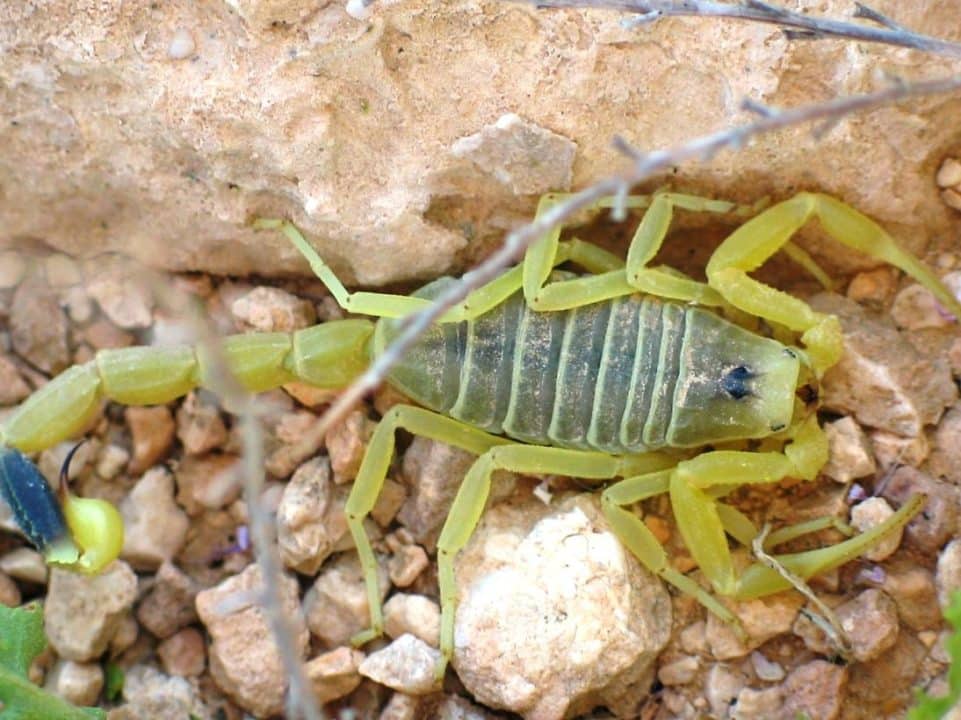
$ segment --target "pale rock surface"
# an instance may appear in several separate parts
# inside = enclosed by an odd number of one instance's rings
[[[203,673],[206,661],[206,649],[203,635],[196,628],[188,627],[177,632],[159,643],[156,649],[157,655],[165,672],[169,675],[184,677],[197,677]]]
[[[404,634],[412,634],[433,647],[439,647],[440,615],[439,605],[433,600],[425,596],[402,593],[396,593],[384,604],[384,628],[387,635],[392,638],[397,638]]]
[[[324,704],[349,694],[360,684],[361,678],[358,669],[364,660],[364,653],[347,647],[342,647],[317,656],[305,664],[305,672],[311,684],[318,703]]]
[[[961,589],[961,539],[955,538],[946,545],[938,557],[935,579],[938,593],[938,599],[942,609],[946,609],[949,605],[952,595]]]
[[[369,609],[362,571],[356,552],[348,552],[334,558],[304,597],[304,610],[310,631],[328,647],[333,648],[347,644],[352,636],[370,625]],[[378,577],[382,601],[390,587],[386,570],[380,565]]]
[[[68,660],[58,660],[52,669],[46,676],[44,685],[47,690],[67,700],[74,705],[83,706],[91,706],[96,705],[104,680],[103,668],[98,663],[81,663]]]
[[[730,717],[730,710],[736,699],[745,687],[747,677],[734,667],[723,663],[714,663],[705,675],[704,690],[704,695],[708,702],[711,709],[711,717],[722,719]]]
[[[736,705],[733,709],[732,717],[738,720],[768,720],[775,718],[782,717],[782,708],[784,700],[782,691],[780,687],[771,687],[760,689],[745,687],[738,693]]]
[[[895,512],[884,498],[878,497],[871,497],[852,507],[851,512],[851,525],[859,531],[864,532],[883,523]],[[862,555],[865,559],[876,562],[880,562],[896,552],[902,540],[903,528],[899,528],[889,533],[879,542]]]
[[[828,462],[821,471],[836,481],[842,483],[847,483],[854,479],[862,478],[875,472],[876,466],[872,451],[866,436],[854,419],[850,417],[845,417],[836,421],[824,424],[823,429],[828,439],[830,454]]]
[[[44,280],[29,275],[18,287],[14,293],[9,316],[9,329],[13,350],[32,365],[47,374],[57,374],[70,365],[71,360],[67,337],[68,326],[67,319],[60,307],[58,295]]]
[[[368,442],[376,424],[369,420],[364,412],[356,410],[350,413],[341,421],[332,426],[325,435],[325,442],[333,470],[342,483],[355,478],[360,467],[366,450]]]
[[[785,700],[784,707],[784,717],[794,718],[803,713],[812,718],[823,720],[835,720],[840,714],[848,677],[847,669],[829,662],[817,659],[800,666],[790,673],[781,686]]]
[[[226,442],[228,435],[226,427],[218,407],[211,403],[208,396],[195,392],[190,392],[176,412],[176,433],[184,448],[186,455],[200,455],[220,446]],[[208,397],[208,401],[202,398]]]
[[[547,9],[497,2],[389,3],[238,2],[156,6],[148,11],[110,3],[77,7],[61,0],[36,13],[21,3],[5,4],[0,25],[7,27],[0,182],[6,188],[7,238],[37,238],[70,253],[128,252],[159,267],[238,274],[306,271],[306,266],[279,233],[252,231],[246,224],[250,216],[292,216],[345,279],[370,284],[441,273],[470,239],[495,235],[518,214],[532,215],[533,196],[511,211],[471,213],[466,207],[503,207],[512,194],[580,187],[624,164],[610,141],[618,133],[644,150],[672,146],[685,139],[743,120],[742,97],[781,107],[874,89],[879,68],[910,78],[928,67],[929,58],[897,48],[843,43],[790,43],[776,26],[670,18],[638,28],[622,28],[617,12]],[[960,101],[951,96],[914,102],[844,120],[815,144],[806,126],[763,137],[736,153],[721,153],[709,164],[684,167],[684,189],[746,200],[792,192],[801,176],[805,185],[842,195],[916,245],[930,230],[943,233],[952,221],[931,183],[940,149],[950,146]],[[873,7],[909,27],[938,36],[961,21],[957,5],[878,0]],[[846,18],[851,6],[840,0],[822,0],[810,12]],[[841,265],[852,257],[832,244],[825,256]],[[562,165],[576,147],[576,162]]]
[[[724,598],[719,598],[723,604],[737,616],[747,637],[742,639],[730,625],[711,613],[707,613],[706,640],[714,657],[720,660],[726,660],[743,657],[773,637],[789,631],[804,601],[801,595],[791,590],[762,598],[737,602]]]
[[[184,545],[189,524],[188,516],[174,501],[174,481],[172,476],[164,467],[158,466],[146,472],[120,504],[120,509],[125,525],[124,545],[120,555],[138,570],[154,570],[166,561],[170,561]]]
[[[484,704],[509,710],[532,720],[560,719],[605,704],[616,713],[634,706],[648,692],[654,661],[670,636],[671,612],[670,600],[660,581],[645,571],[606,527],[595,495],[580,495],[548,508],[537,500],[497,505],[487,512],[471,541],[456,559],[455,570],[460,597],[455,618],[455,647],[453,666],[469,691]]]
[[[314,575],[332,551],[334,542],[339,538],[333,536],[326,520],[331,498],[330,464],[326,458],[318,457],[306,462],[297,469],[290,480],[284,487],[277,513],[277,523],[278,545],[282,560],[287,567],[307,575]]]
[[[384,648],[372,653],[360,663],[358,670],[360,674],[393,689],[412,695],[423,695],[440,690],[442,679],[435,676],[435,669],[440,657],[440,652],[412,635],[406,634],[394,640]]]
[[[901,290],[895,297],[891,310],[891,315],[899,327],[909,330],[917,330],[925,328],[941,328],[951,326],[955,321],[929,290],[920,284],[914,283]],[[940,279],[956,298],[961,287],[961,272],[950,272]]]
[[[899,618],[896,604],[890,596],[876,588],[869,588],[833,609],[849,646],[853,659],[858,662],[867,662],[875,659],[895,644],[899,634]],[[799,615],[794,631],[812,651],[829,657],[837,651],[820,628],[804,615]]]
[[[378,720],[417,720],[421,702],[421,698],[403,693],[395,692],[392,696],[379,715]]]
[[[203,702],[194,686],[185,678],[165,675],[153,667],[145,665],[137,665],[126,671],[122,693],[124,704],[110,712],[109,720],[141,720],[145,718],[180,718],[195,717],[201,720],[212,720],[215,716]]]
[[[32,392],[16,366],[6,355],[0,354],[0,406],[17,404]]]
[[[0,571],[15,579],[43,585],[47,583],[47,575],[48,569],[41,554],[29,547],[18,547],[0,556]]]
[[[264,591],[258,566],[250,565],[241,573],[225,580],[215,587],[198,593],[196,600],[197,612],[213,641],[209,648],[210,673],[217,685],[243,708],[258,716],[265,717],[282,712],[287,683],[286,676],[270,626],[263,609],[250,603],[250,594]],[[292,637],[293,651],[297,656],[304,656],[308,642],[308,634],[300,613],[297,581],[284,575],[276,589],[282,599],[282,611],[296,629]]]
[[[105,651],[133,605],[137,591],[137,578],[128,564],[117,560],[98,576],[86,576],[55,568],[51,569],[47,598],[44,608],[45,630],[50,644],[60,657],[79,662],[94,660]]]
[[[235,300],[231,307],[231,313],[238,322],[242,330],[253,330],[261,332],[291,332],[310,326],[316,322],[316,314],[311,303],[279,288],[259,286]]]
[[[898,507],[914,495],[922,494],[926,496],[926,502],[922,512],[913,518],[904,530],[905,544],[933,554],[949,540],[958,530],[959,506],[961,502],[961,491],[955,486],[937,479],[910,466],[901,466],[891,474],[882,494]]]
[[[958,392],[953,382],[946,359],[924,357],[885,319],[870,315],[851,301],[838,295],[823,293],[812,298],[811,305],[815,310],[839,316],[843,329],[844,353],[839,363],[825,373],[822,386],[824,407],[853,415],[863,424],[909,437],[920,435],[924,426],[938,421],[945,407],[956,401]]]
[[[961,486],[961,405],[956,404],[947,411],[933,434],[933,448],[930,458],[929,468],[933,474],[942,476],[956,486]]]
[[[124,418],[131,432],[132,456],[129,466],[129,472],[134,475],[140,475],[165,455],[173,441],[176,427],[169,408],[165,406],[153,407],[127,407],[124,411]]]

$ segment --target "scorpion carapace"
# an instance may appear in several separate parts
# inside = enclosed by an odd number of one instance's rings
[[[559,227],[530,247],[523,261],[452,308],[391,374],[391,381],[425,406],[398,405],[386,412],[374,432],[344,510],[363,567],[370,610],[371,627],[353,639],[359,644],[379,635],[383,627],[376,559],[363,524],[384,485],[398,428],[456,446],[479,456],[464,478],[436,545],[441,604],[441,672],[454,650],[455,557],[471,535],[483,511],[495,469],[612,481],[601,493],[603,512],[619,539],[652,572],[697,599],[712,612],[736,626],[735,616],[701,585],[672,567],[663,548],[633,508],[647,498],[667,493],[681,537],[715,593],[738,599],[764,596],[790,587],[786,575],[805,579],[851,560],[909,521],[925,503],[915,496],[880,525],[835,545],[811,551],[773,556],[785,574],[758,563],[736,570],[727,537],[749,546],[759,533],[750,519],[722,499],[738,485],[772,483],[787,477],[813,480],[828,458],[828,444],[816,418],[817,382],[843,352],[838,319],[814,312],[806,303],[747,275],[780,249],[823,280],[826,276],[803,250],[789,242],[792,234],[813,217],[836,240],[900,268],[928,288],[946,309],[961,318],[961,305],[926,267],[899,247],[881,227],[846,204],[824,195],[803,193],[756,214],[722,242],[709,261],[704,284],[668,268],[648,266],[665,239],[673,210],[756,213],[725,202],[668,192],[599,202],[597,209],[624,201],[629,208],[646,208],[625,260],[577,239],[561,241]],[[342,387],[363,370],[397,330],[393,320],[430,305],[437,283],[412,296],[348,292],[295,226],[280,220],[259,220],[255,226],[283,230],[345,311],[380,319],[333,321],[294,333],[249,334],[226,337],[220,354],[243,387],[258,392],[298,379],[324,387]],[[30,397],[0,429],[0,445],[32,453],[83,431],[105,399],[128,404],[166,403],[205,383],[217,368],[207,353],[188,347],[103,350],[91,362],[69,369]],[[123,537],[118,515],[108,504],[67,496],[63,510],[79,555],[46,557],[86,571],[97,571],[118,555]],[[11,484],[30,481],[18,455],[0,457],[5,491],[32,540],[33,506]],[[800,342],[793,348],[739,326],[748,314]],[[828,524],[809,523],[776,531],[764,542],[767,548]],[[587,275],[551,277],[557,266],[570,260]],[[764,439],[758,452],[738,440]],[[538,214],[559,200],[545,195]]]

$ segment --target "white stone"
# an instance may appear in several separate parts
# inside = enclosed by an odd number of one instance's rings
[[[856,505],[851,508],[851,525],[860,531],[864,532],[881,524],[894,514],[894,511],[885,499],[880,497],[871,497]],[[862,555],[869,560],[877,562],[882,561],[897,551],[902,539],[903,528],[898,528],[887,535],[879,542]]]
[[[439,647],[440,609],[436,602],[424,596],[396,592],[384,605],[384,628],[387,635],[395,639],[404,634],[412,634],[433,647]]]
[[[441,686],[441,678],[437,677],[435,672],[440,656],[440,652],[412,635],[406,634],[393,641],[385,648],[369,655],[359,666],[360,674],[393,689],[412,695],[422,695],[437,691]]]
[[[851,417],[845,417],[833,422],[825,424],[823,429],[828,439],[830,453],[828,462],[821,471],[839,483],[847,483],[854,479],[862,478],[875,473],[876,465],[867,437],[855,420]]]

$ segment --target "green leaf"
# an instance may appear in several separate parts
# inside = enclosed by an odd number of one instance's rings
[[[106,664],[105,673],[105,689],[104,693],[107,700],[113,702],[119,698],[123,690],[125,679],[125,674],[123,669],[115,663],[110,663]]]
[[[20,608],[10,608],[0,604],[0,720],[35,720],[40,717],[61,720],[89,720],[94,717],[101,720],[106,716],[102,710],[95,708],[77,708],[61,698],[50,694],[30,682],[28,675],[30,664],[45,648],[46,640],[44,635],[42,611],[39,605],[34,604]]]
[[[945,618],[952,627],[953,632],[946,642],[946,649],[951,660],[947,674],[948,688],[948,694],[941,698],[935,698],[922,691],[917,692],[916,705],[910,710],[907,716],[907,720],[941,720],[955,704],[961,696],[961,592],[955,592],[952,596],[948,607],[944,613]]]

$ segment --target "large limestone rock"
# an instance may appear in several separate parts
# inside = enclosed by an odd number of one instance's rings
[[[707,19],[669,19],[627,30],[616,12],[539,9],[527,4],[476,0],[353,3],[294,0],[240,0],[218,3],[106,3],[53,0],[44,4],[4,3],[0,9],[0,180],[4,222],[0,245],[35,239],[88,258],[110,250],[131,253],[157,267],[233,273],[306,272],[306,267],[278,233],[253,233],[244,224],[253,215],[289,215],[311,235],[320,251],[348,281],[369,284],[433,275],[471,261],[517,219],[531,215],[537,193],[583,186],[621,164],[610,139],[619,133],[642,149],[661,148],[747,118],[738,106],[743,96],[784,107],[875,88],[882,71],[909,78],[959,71],[950,62],[906,50],[840,41],[789,42],[776,27]],[[957,225],[957,216],[943,205],[932,182],[941,158],[955,148],[961,98],[945,96],[918,100],[844,120],[816,144],[805,127],[762,138],[750,147],[668,176],[674,186],[745,201],[811,187],[840,195],[895,230],[913,248]],[[878,0],[871,5],[917,31],[940,35],[961,24],[961,7],[954,3],[912,3]],[[849,0],[788,0],[785,5],[835,17],[850,17]]]

